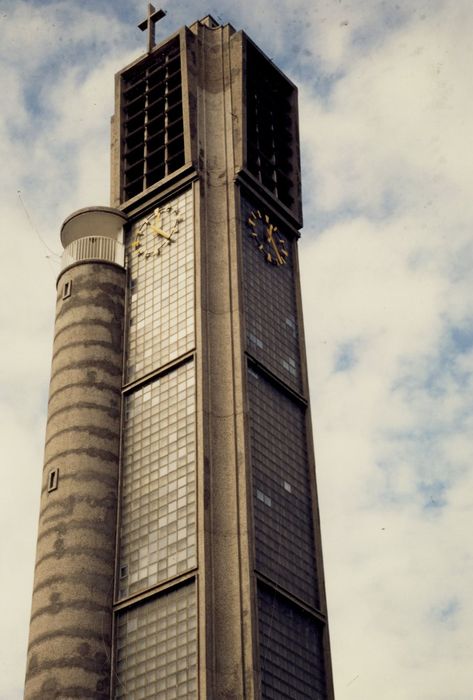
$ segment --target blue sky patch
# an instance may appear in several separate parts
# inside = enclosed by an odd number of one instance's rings
[[[335,372],[343,372],[352,369],[357,363],[358,359],[356,349],[356,342],[349,342],[341,344],[337,350],[335,362]]]
[[[446,494],[448,486],[446,481],[433,480],[435,481],[426,481],[420,482],[417,488],[423,499],[423,507],[425,510],[434,511],[441,509],[447,505],[447,501]]]
[[[431,616],[435,622],[451,627],[455,626],[459,611],[461,606],[457,596],[453,596],[450,598],[446,599],[437,606],[431,609]]]
[[[473,349],[473,324],[470,319],[469,323],[462,326],[452,327],[450,331],[450,337],[455,350],[461,354],[469,352]]]

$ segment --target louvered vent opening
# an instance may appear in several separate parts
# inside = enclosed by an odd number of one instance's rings
[[[181,68],[179,38],[177,38],[124,75],[123,80],[123,200],[131,198],[181,167],[185,162],[181,77]]]
[[[260,52],[248,42],[247,47],[247,166],[251,173],[286,206],[290,208],[294,205],[294,186],[295,130],[293,105],[294,95],[294,88]]]

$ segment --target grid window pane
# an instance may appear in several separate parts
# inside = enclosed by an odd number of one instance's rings
[[[250,424],[254,519],[256,550],[256,566],[259,571],[311,605],[318,605],[317,585],[310,484],[307,456],[305,421],[305,409],[250,367],[248,371],[248,384],[250,407]]]
[[[119,598],[141,591],[166,579],[184,572],[196,565],[195,520],[195,379],[193,362],[189,362],[129,395],[125,398],[125,420],[122,463],[122,490],[119,555]]]
[[[127,249],[129,276],[127,351],[127,382],[133,381],[177,358],[194,347],[194,244],[192,191],[188,190],[177,198],[150,212],[142,219],[134,224],[128,240]],[[161,229],[169,238],[159,234],[155,229]]]
[[[301,387],[301,370],[293,258],[294,245],[286,236],[288,255],[286,264],[276,266],[266,261],[265,256],[258,248],[258,243],[252,235],[253,229],[247,222],[253,218],[252,212],[261,208],[247,200],[242,200],[242,221],[245,309],[247,348],[250,353],[281,379],[298,391]]]
[[[265,587],[261,586],[258,592],[258,616],[261,681],[261,694],[263,699],[280,700],[287,698],[294,700],[323,700],[327,698],[322,637],[323,633],[322,625],[305,611],[275,592]]]
[[[114,697],[129,700],[146,700],[178,698],[192,699],[197,697],[197,626],[195,592],[195,583],[190,583],[117,614],[117,638],[115,692]]]

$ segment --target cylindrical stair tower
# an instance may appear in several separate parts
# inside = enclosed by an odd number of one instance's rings
[[[120,210],[96,206],[74,213],[62,224],[61,237],[64,246],[63,265],[57,284],[57,302],[40,513],[25,692],[26,700],[109,698],[112,605],[113,595],[123,353],[123,323],[125,284],[122,229],[126,217]]]

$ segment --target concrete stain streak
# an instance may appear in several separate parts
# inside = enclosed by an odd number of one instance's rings
[[[108,391],[116,397],[118,393],[118,389],[117,385],[104,382],[78,381],[80,382],[72,382],[62,385],[56,389],[50,394],[48,404],[62,392],[77,388],[98,390],[103,392]],[[67,406],[57,410],[69,410],[70,406]],[[56,415],[54,413],[50,415]]]
[[[115,308],[119,308],[121,314],[123,307],[123,291],[117,285],[115,292],[101,293],[99,287],[99,293],[90,293],[91,286],[87,285],[79,286],[80,277],[74,280],[74,294],[66,300],[59,299],[62,303],[57,315],[57,321],[69,312],[78,310],[84,307],[87,309],[103,309],[114,312]],[[112,288],[116,285],[108,285]]]
[[[98,339],[92,340],[79,340],[70,342],[60,346],[53,354],[53,361],[63,352],[68,351],[72,349],[89,348],[99,347],[104,349],[119,356],[121,355],[120,348],[117,348],[112,342]],[[79,325],[83,326],[83,322]]]
[[[106,428],[101,428],[95,425],[76,426],[76,425],[59,430],[51,434],[45,443],[47,447],[51,441],[67,433],[85,433],[90,436],[114,442],[116,442],[119,433],[118,428],[115,432]]]
[[[108,593],[111,591],[114,579],[111,575],[99,572],[95,572],[91,574],[85,572],[81,574],[81,585],[93,592],[98,591]],[[56,575],[45,578],[34,587],[33,592],[37,592],[45,588],[49,588],[55,585],[62,584],[66,584],[77,585],[77,574],[65,574],[63,575]]]
[[[69,370],[73,371],[78,370],[82,370],[99,369],[112,376],[121,376],[122,372],[121,366],[116,366],[118,364],[102,360],[88,358],[83,360],[70,363],[59,368],[51,373],[51,382],[61,374]],[[91,381],[90,386],[95,386]]]
[[[31,622],[44,615],[56,615],[66,609],[69,611],[76,611],[83,612],[87,611],[95,613],[102,613],[109,614],[109,606],[105,604],[103,605],[95,603],[88,598],[74,598],[76,599],[63,602],[58,600],[57,601],[53,601],[51,605],[39,608],[31,615]]]
[[[117,452],[113,452],[99,448],[93,447],[83,447],[74,449],[64,450],[53,455],[44,463],[44,469],[46,469],[51,462],[73,455],[85,455],[91,458],[101,460],[107,462],[116,462],[117,458]]]
[[[83,700],[86,698],[89,700],[109,700],[109,696],[108,692],[101,692],[91,693],[89,687],[77,686],[72,686],[62,687],[60,689],[52,691],[48,688],[42,689],[40,693],[35,693],[29,696],[29,700],[45,700],[45,698],[54,698],[58,700],[65,698],[69,700]],[[45,695],[44,693],[49,693],[49,695]]]
[[[83,496],[71,495],[63,500],[50,501],[41,511],[40,515],[40,519],[43,525],[49,522],[54,521],[72,515],[76,506],[83,503],[94,509],[101,508],[108,510],[115,507],[115,499],[108,495],[104,498],[95,498],[89,495]],[[59,510],[58,514],[47,517],[43,517],[49,510]]]
[[[65,658],[61,658],[52,660],[46,660],[34,666],[30,665],[28,671],[29,675],[32,677],[50,669],[63,668],[80,668],[86,671],[92,671],[101,673],[105,673],[107,671],[103,667],[106,662],[106,658],[102,659],[91,658],[78,655],[73,657],[72,655]],[[88,693],[85,697],[91,697]],[[64,696],[55,696],[58,697],[66,697]],[[42,696],[44,700],[46,696]]]
[[[94,559],[108,563],[110,560],[110,550],[103,548],[94,548],[85,546],[83,547],[77,546],[73,547],[69,546],[66,553],[62,540],[58,539],[55,551],[43,555],[36,563],[35,570],[39,568],[45,562],[52,559],[62,559],[66,554],[66,559],[70,560],[80,556],[85,556],[90,558],[89,562]],[[33,615],[31,619],[33,621]]]
[[[94,330],[100,328],[104,328],[113,338],[114,334],[112,329],[113,321],[108,321],[98,318],[90,318],[78,321],[72,321],[58,329],[54,337],[54,342],[56,345],[56,342],[62,334],[75,328],[82,333],[84,329],[88,327]],[[120,347],[119,343],[118,346],[113,347]]]
[[[38,537],[38,542],[45,538],[55,534],[61,536],[65,536],[70,532],[76,530],[90,530],[94,532],[100,531],[104,524],[104,520],[102,519],[80,520],[75,520],[63,521],[41,531]]]
[[[109,643],[109,635],[103,635],[87,628],[73,627],[68,627],[42,634],[32,639],[28,647],[29,650],[38,644],[63,637],[71,639],[76,639],[80,641],[87,639],[92,641]]]

